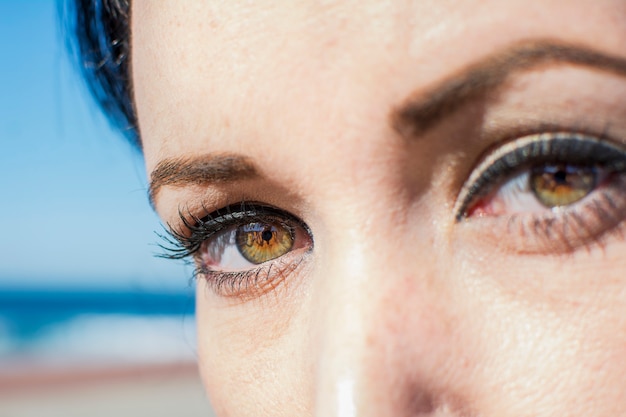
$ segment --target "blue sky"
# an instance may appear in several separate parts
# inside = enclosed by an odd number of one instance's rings
[[[104,287],[144,289],[183,289],[189,286],[190,268],[174,262],[155,258],[157,239],[154,232],[162,227],[146,201],[146,182],[141,159],[108,124],[92,103],[65,52],[57,20],[56,0],[36,0],[22,1],[0,0],[0,145],[0,286],[51,287]]]

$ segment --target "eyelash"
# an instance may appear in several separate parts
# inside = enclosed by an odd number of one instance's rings
[[[523,136],[498,148],[484,158],[473,171],[460,194],[456,211],[456,222],[478,220],[471,217],[471,209],[484,198],[496,191],[516,175],[538,166],[558,163],[583,167],[597,167],[607,172],[610,184],[597,184],[591,192],[579,201],[552,209],[548,208],[539,213],[519,214],[510,215],[507,220],[507,231],[511,231],[514,226],[518,226],[523,236],[535,238],[538,245],[535,250],[543,249],[572,251],[580,246],[599,242],[600,237],[623,221],[626,214],[626,149],[607,138],[571,132],[555,132]],[[555,247],[554,238],[559,239],[560,247]]]
[[[252,202],[241,202],[215,211],[201,218],[193,214],[188,210],[179,212],[180,228],[175,228],[169,225],[165,235],[157,234],[163,241],[159,246],[164,250],[163,254],[157,255],[163,258],[177,260],[192,258],[196,261],[203,244],[220,233],[232,228],[255,222],[264,223],[279,223],[290,229],[294,227],[301,227],[311,241],[311,246],[307,252],[312,249],[312,235],[307,225],[296,217],[289,213],[274,207]],[[278,258],[261,263],[256,267],[240,271],[220,271],[207,268],[197,265],[194,271],[194,277],[203,276],[217,294],[228,297],[241,297],[245,296],[252,298],[251,289],[255,288],[262,292],[272,289],[290,273],[300,266],[305,257],[301,257],[297,262],[283,262]]]
[[[593,199],[588,195],[575,203],[553,210],[547,208],[539,214],[515,214],[508,217],[506,223],[509,233],[513,226],[518,226],[525,239],[536,238],[540,246],[534,250],[542,249],[571,251],[581,246],[596,242],[609,230],[616,229],[626,216],[626,149],[609,139],[585,134],[564,132],[525,135],[499,147],[485,157],[471,173],[460,194],[455,212],[456,222],[475,220],[470,213],[472,206],[498,189],[515,175],[542,164],[559,163],[582,166],[597,166],[609,172],[612,180],[611,190],[603,190],[600,183],[590,194],[596,195]],[[258,203],[241,202],[215,211],[201,218],[188,211],[179,211],[180,228],[168,227],[166,235],[159,235],[164,241],[159,246],[166,252],[158,256],[169,259],[196,258],[204,243],[228,229],[255,222],[264,223],[278,223],[289,229],[300,227],[310,239],[309,252],[312,248],[312,235],[308,227],[300,219],[280,209]],[[304,257],[295,262],[281,260],[282,256],[265,262],[253,268],[240,271],[221,271],[199,266],[195,268],[194,276],[202,275],[219,295],[226,296],[253,297],[251,289],[255,288],[262,292],[275,288],[285,277],[299,266]],[[558,249],[553,241],[555,237],[560,239]],[[616,197],[609,192],[616,189],[620,190]]]

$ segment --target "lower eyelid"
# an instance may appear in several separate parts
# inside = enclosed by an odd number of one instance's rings
[[[294,276],[307,260],[311,248],[300,248],[274,260],[263,263],[254,268],[241,271],[231,271],[227,272],[198,268],[197,274],[198,278],[204,279],[215,294],[220,297],[245,301],[257,298],[277,289],[281,285],[294,280]]]
[[[506,216],[496,216],[465,220],[458,225],[486,242],[490,242],[504,250],[527,254],[570,253],[582,247],[588,247],[597,244],[602,245],[607,238],[616,234],[623,238],[626,227],[626,173],[619,173],[611,183],[602,186],[580,201],[568,207],[559,208],[536,213],[525,213]]]

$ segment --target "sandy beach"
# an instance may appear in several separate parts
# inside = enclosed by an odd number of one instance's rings
[[[214,417],[204,391],[194,363],[181,363],[153,366],[146,366],[131,368],[115,368],[100,370],[86,370],[35,372],[22,372],[17,374],[0,376],[0,417],[109,417],[113,416],[154,417]]]

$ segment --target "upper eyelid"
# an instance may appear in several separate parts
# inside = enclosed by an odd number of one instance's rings
[[[548,161],[553,160],[559,156],[551,153],[553,144],[564,140],[578,141],[579,149],[567,149],[567,155],[560,155],[571,163],[587,163],[592,153],[594,163],[613,164],[610,168],[617,171],[626,170],[626,148],[603,136],[571,132],[561,129],[557,131],[526,135],[501,145],[487,155],[473,168],[469,177],[460,193],[455,208],[456,220],[461,221],[465,216],[468,208],[476,197],[484,194],[483,190],[489,183],[493,188],[495,178],[489,178],[489,170],[497,170],[500,177],[510,174],[521,167],[530,162],[541,162],[541,157]],[[517,158],[515,151],[526,147],[535,154],[526,155],[520,160],[503,160],[507,156]],[[493,168],[498,163],[506,165],[505,168]],[[599,150],[605,150],[604,156],[600,154]],[[536,143],[540,146],[532,146]],[[509,172],[504,172],[507,168]]]
[[[278,209],[269,209],[269,206],[264,206],[254,203],[241,203],[229,205],[219,209],[212,211],[207,210],[203,205],[202,207],[203,215],[194,214],[191,209],[178,209],[178,218],[181,224],[176,228],[168,224],[169,228],[182,235],[187,233],[191,233],[201,227],[204,231],[209,229],[218,232],[242,219],[253,219],[258,215],[254,213],[261,211],[263,215],[268,211],[280,210]],[[235,209],[236,205],[241,208]],[[283,213],[277,212],[278,216]]]

